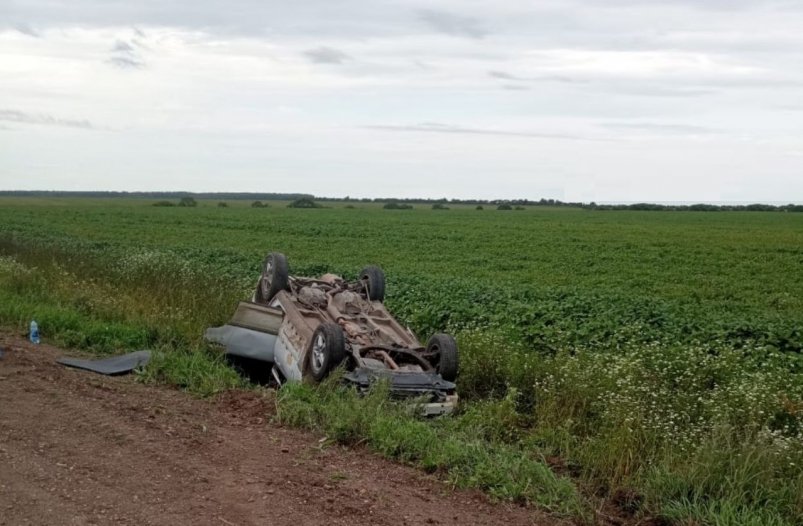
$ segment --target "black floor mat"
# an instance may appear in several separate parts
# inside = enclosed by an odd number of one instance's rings
[[[131,372],[138,367],[144,366],[149,362],[151,355],[151,351],[147,350],[142,350],[119,356],[95,360],[82,359],[65,357],[57,360],[57,362],[66,366],[87,370],[106,375],[115,375],[126,374]]]

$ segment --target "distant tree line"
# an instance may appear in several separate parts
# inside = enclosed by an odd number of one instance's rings
[[[383,208],[390,210],[409,210],[414,208],[412,204],[408,203],[400,203],[396,201],[389,201],[384,204]]]
[[[81,191],[76,191],[0,190],[0,196],[37,197],[76,197],[99,198],[139,198],[162,199],[179,199],[187,197],[197,199],[240,200],[274,200],[291,201],[304,198],[313,199],[314,195],[301,193],[260,193],[238,192],[204,192],[200,193],[175,191],[171,192],[158,191],[154,192]]]
[[[429,205],[434,209],[446,209],[439,207],[435,208],[435,205],[441,205],[445,207],[447,204],[470,205],[488,205],[497,206],[501,205],[520,206],[536,206],[569,207],[579,208],[587,205],[580,202],[565,202],[554,199],[542,199],[538,200],[522,199],[497,199],[493,200],[475,199],[453,199],[441,198],[437,199],[425,198],[392,198],[388,197],[372,198],[351,198],[349,195],[344,197],[316,197],[315,199],[319,201],[346,201],[366,203],[388,203],[418,205]]]
[[[288,204],[288,208],[308,208],[306,209],[315,208],[323,208],[323,205],[321,205],[308,196],[303,198],[297,199]]]
[[[187,201],[191,199],[244,200],[251,200],[256,202],[276,200],[293,202],[291,207],[308,208],[320,207],[315,201],[329,202],[339,201],[388,204],[385,208],[396,209],[409,209],[414,205],[429,205],[434,209],[446,209],[448,204],[502,207],[501,209],[521,209],[515,207],[534,206],[579,208],[594,210],[680,211],[752,211],[803,212],[803,205],[788,204],[784,205],[755,204],[735,205],[696,204],[686,205],[644,203],[622,204],[605,204],[574,202],[567,202],[555,199],[497,199],[493,200],[477,199],[463,199],[387,198],[316,197],[310,194],[296,193],[207,192],[200,193],[188,192],[127,192],[105,191],[50,191],[28,190],[0,190],[0,196],[37,197],[137,198],[170,199],[180,200],[175,205],[164,200],[153,205],[158,206],[195,206]]]
[[[198,204],[196,200],[192,197],[185,196],[180,199],[177,204],[171,201],[163,200],[153,203],[153,206],[160,207],[171,207],[175,206],[184,207],[196,207]],[[220,202],[217,206],[227,206],[226,203]]]
[[[351,198],[347,196],[342,198],[322,197],[316,197],[320,201],[346,201],[370,203],[385,203],[390,204],[389,208],[395,208],[399,205],[404,204],[431,205],[433,209],[442,209],[448,204],[476,205],[478,209],[483,206],[494,206],[501,210],[518,209],[525,206],[564,207],[597,210],[635,210],[658,211],[765,211],[798,212],[803,211],[803,205],[788,204],[784,205],[757,204],[739,205],[725,205],[703,204],[680,205],[645,203],[621,204],[610,205],[606,204],[575,202],[568,202],[555,199],[547,199],[543,198],[538,200],[522,199],[499,199],[493,200],[471,199],[448,199],[444,198],[436,199],[410,198]]]
[[[702,204],[680,205],[670,205],[647,203],[621,204],[611,205],[599,205],[593,202],[583,206],[583,208],[595,210],[625,210],[648,211],[699,211],[712,212],[733,211],[784,212],[803,212],[803,205],[788,204],[788,205],[751,204],[743,205],[724,205]]]

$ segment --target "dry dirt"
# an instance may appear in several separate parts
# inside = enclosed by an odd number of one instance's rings
[[[452,490],[443,483],[415,469],[389,462],[364,450],[327,446],[320,436],[280,426],[272,421],[273,403],[268,395],[249,391],[228,392],[214,400],[200,400],[176,390],[137,383],[133,377],[108,377],[62,367],[53,362],[63,351],[44,344],[36,346],[13,336],[0,335],[0,348],[5,352],[0,361],[0,525],[205,525],[228,526],[288,524],[299,525],[412,525],[423,524],[498,525],[553,524],[557,522],[534,510],[507,504],[493,504],[479,492]]]

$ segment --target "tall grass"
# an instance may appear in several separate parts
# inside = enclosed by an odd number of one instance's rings
[[[378,385],[366,397],[360,397],[352,390],[343,387],[337,374],[318,386],[291,384],[280,389],[277,414],[282,422],[325,432],[331,440],[350,445],[364,444],[388,457],[441,474],[457,487],[479,488],[500,499],[533,504],[569,517],[588,518],[586,506],[570,480],[555,475],[536,452],[495,440],[488,440],[487,431],[498,423],[475,418],[475,414],[468,412],[456,417],[430,421],[415,418],[415,409],[389,401],[386,385]]]
[[[221,354],[205,346],[193,348],[162,348],[153,354],[151,360],[140,377],[144,381],[150,383],[164,383],[182,388],[196,395],[204,397],[213,395],[232,388],[245,387],[246,383],[233,368],[229,366]]]
[[[1,291],[7,298],[0,307],[0,318],[6,324],[10,323],[23,327],[32,315],[41,319],[44,335],[56,338],[57,343],[105,352],[118,348],[164,345],[177,347],[199,345],[205,328],[212,324],[223,323],[233,304],[246,295],[247,284],[235,282],[171,252],[142,250],[130,251],[82,244],[34,243],[19,243],[12,239],[0,239],[0,262],[3,284]]]

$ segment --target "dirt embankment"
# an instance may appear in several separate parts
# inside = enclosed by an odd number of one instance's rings
[[[365,451],[323,446],[322,437],[279,426],[271,421],[273,403],[256,392],[230,392],[211,402],[196,399],[175,390],[138,384],[130,377],[110,378],[54,364],[61,351],[48,345],[33,346],[18,338],[0,335],[0,347],[6,352],[0,360],[0,525],[50,524],[196,525],[384,525],[425,524],[496,525],[553,524],[557,521],[521,507],[491,503],[479,492],[455,491],[419,471],[384,460]]]

